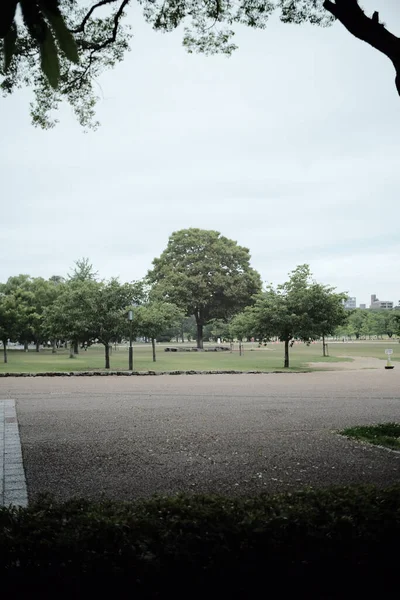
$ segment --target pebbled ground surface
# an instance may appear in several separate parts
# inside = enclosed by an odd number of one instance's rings
[[[295,489],[306,485],[321,486],[354,483],[375,483],[383,486],[400,480],[400,454],[353,442],[331,432],[346,426],[400,420],[400,367],[392,371],[374,370],[292,374],[228,375],[136,377],[7,378],[0,380],[0,399],[16,399],[25,470],[30,500],[46,490],[63,500],[75,495],[98,499],[102,494],[110,498],[126,500],[158,493],[167,494],[183,491],[244,494]]]

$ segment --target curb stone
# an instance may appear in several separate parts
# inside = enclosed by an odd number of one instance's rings
[[[175,371],[113,371],[93,371],[59,372],[40,372],[36,373],[22,372],[4,372],[0,373],[0,378],[9,377],[67,377],[120,376],[149,376],[172,375],[226,375],[224,374],[235,375],[251,374],[258,375],[283,374],[289,374],[294,375],[313,372],[310,370],[306,370],[297,372],[280,370],[270,371],[247,371],[225,370],[211,370],[201,371],[191,370],[183,371],[177,370]]]

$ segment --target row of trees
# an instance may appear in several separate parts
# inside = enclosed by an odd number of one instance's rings
[[[339,327],[355,327],[359,312],[351,314],[343,308],[343,301],[347,295],[313,280],[308,264],[299,266],[290,275],[288,281],[276,287],[270,285],[263,289],[260,275],[250,266],[250,251],[214,230],[188,229],[173,233],[164,252],[154,260],[152,268],[143,280],[123,284],[114,278],[108,281],[100,280],[87,259],[77,261],[73,272],[65,278],[54,276],[48,280],[22,275],[10,277],[5,284],[0,285],[0,336],[4,349],[4,360],[7,361],[7,341],[18,341],[24,344],[34,342],[38,351],[42,342],[51,340],[54,352],[59,341],[70,342],[71,356],[78,351],[79,346],[97,341],[105,346],[105,367],[110,367],[110,344],[129,337],[128,310],[134,309],[133,334],[151,339],[155,358],[155,340],[164,333],[182,336],[194,323],[197,347],[203,349],[204,329],[208,328],[207,335],[229,339],[245,339],[254,338],[260,341],[277,338],[285,343],[285,366],[289,367],[289,346],[296,339],[308,343],[322,337],[325,355],[325,338],[337,332]]]
[[[66,278],[55,276],[48,280],[22,275],[10,277],[6,283],[0,286],[0,338],[3,344],[4,362],[7,362],[7,346],[10,341],[18,341],[28,348],[28,344],[34,342],[38,353],[41,344],[50,340],[54,354],[59,343],[70,343],[70,357],[79,352],[79,347],[89,345],[96,341],[104,345],[105,353],[105,367],[110,369],[110,345],[129,336],[128,310],[135,306],[134,334],[151,338],[155,349],[155,339],[158,334],[182,318],[182,314],[176,306],[166,302],[150,301],[144,282],[121,283],[115,278],[108,281],[99,281],[88,260],[77,261],[73,274]]]
[[[336,335],[340,337],[344,336],[352,338],[354,335],[355,339],[387,336],[390,338],[399,333],[399,327],[400,315],[398,310],[357,309],[355,309],[349,314],[349,318],[345,324],[337,329]]]

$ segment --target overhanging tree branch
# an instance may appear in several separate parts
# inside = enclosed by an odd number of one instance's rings
[[[384,24],[379,22],[379,15],[376,11],[372,18],[367,17],[365,13],[359,5],[357,0],[337,0],[333,2],[330,0],[325,0],[323,6],[327,10],[336,18],[340,21],[345,28],[354,36],[370,45],[387,56],[392,62],[396,71],[396,77],[395,81],[397,90],[400,96],[400,38],[396,36],[387,30]]]
[[[117,2],[117,0],[101,0],[101,1],[91,7],[87,14],[85,16],[80,24],[77,28],[71,30],[72,33],[77,33],[84,32],[85,26],[87,22],[90,18],[94,11],[98,8],[105,5],[110,4]]]

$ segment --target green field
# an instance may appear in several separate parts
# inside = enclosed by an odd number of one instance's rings
[[[167,344],[157,344],[157,363],[152,362],[151,345],[138,343],[134,344],[134,371],[154,370],[159,371],[188,370],[249,370],[268,371],[283,370],[283,343],[271,343],[259,349],[257,343],[244,345],[244,354],[240,357],[236,343],[233,352],[206,352],[202,353],[188,352],[179,352],[173,353],[164,351]],[[104,346],[92,346],[86,352],[82,350],[74,359],[69,359],[69,350],[58,350],[55,355],[49,350],[42,350],[37,354],[33,349],[26,353],[20,350],[9,349],[7,365],[0,361],[0,372],[39,372],[101,370],[104,368]],[[393,348],[393,360],[397,360],[400,355],[400,346],[397,340],[391,342],[387,341],[371,342],[329,343],[329,357],[322,358],[322,343],[308,345],[296,343],[290,351],[290,371],[299,371],[310,370],[309,362],[327,363],[342,362],[352,360],[344,357],[371,357],[385,359],[385,348]],[[128,370],[128,346],[119,346],[111,352],[111,370]],[[168,345],[182,346],[182,344],[172,344]],[[184,344],[189,347],[194,344]]]

